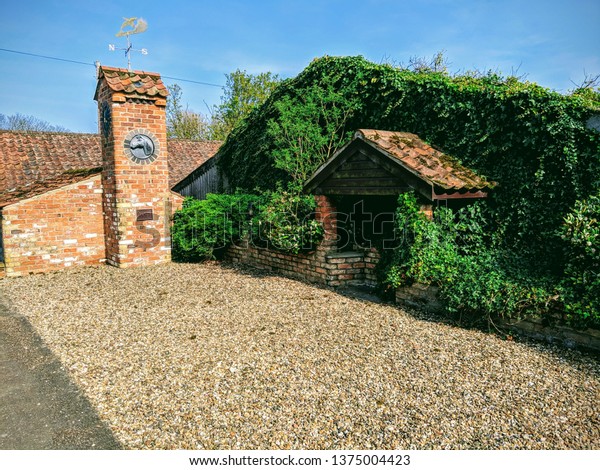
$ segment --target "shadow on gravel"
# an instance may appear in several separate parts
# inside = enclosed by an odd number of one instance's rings
[[[16,314],[7,306],[5,299],[0,299],[0,449],[20,450],[25,449],[120,449],[120,445],[109,429],[99,418],[91,404],[71,380],[60,362],[46,346],[26,318]]]
[[[230,269],[242,274],[261,279],[277,276],[286,278],[309,284],[316,288],[331,291],[349,298],[373,303],[390,305],[400,309],[417,320],[447,325],[465,330],[474,330],[493,335],[508,341],[514,341],[545,352],[561,359],[571,361],[574,367],[578,367],[582,363],[590,361],[596,362],[600,361],[600,353],[583,347],[568,347],[563,344],[542,339],[529,337],[510,330],[510,328],[495,328],[479,317],[465,317],[458,315],[431,312],[426,309],[404,305],[400,305],[391,299],[382,298],[375,287],[359,284],[352,286],[333,288],[287,276],[283,274],[235,263],[221,262],[221,266],[225,269]]]

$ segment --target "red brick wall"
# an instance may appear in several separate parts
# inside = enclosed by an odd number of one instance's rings
[[[224,259],[228,261],[258,268],[291,277],[334,287],[343,286],[357,282],[375,284],[376,280],[374,269],[379,259],[377,251],[337,253],[320,246],[313,252],[306,254],[290,254],[278,252],[273,250],[240,244],[229,248]]]
[[[268,249],[250,246],[246,243],[230,247],[226,254],[226,259],[231,262],[243,264],[271,271],[288,276],[335,287],[349,284],[355,282],[375,282],[374,268],[380,257],[375,249],[366,252],[338,253],[336,249],[337,239],[337,226],[336,209],[326,196],[315,196],[317,204],[315,218],[323,224],[325,231],[324,238],[314,252],[296,255],[283,253]]]
[[[105,256],[102,211],[102,197],[101,176],[97,175],[86,180],[7,206],[3,210],[2,228],[7,276],[13,276],[57,270],[72,266],[93,265],[103,263]]]
[[[107,138],[102,136],[104,204],[107,263],[122,267],[147,265],[160,263],[171,260],[171,247],[169,225],[171,217],[172,195],[170,191],[168,177],[165,100],[146,100],[128,96],[123,93],[113,93],[101,77],[97,100],[100,108],[105,100],[112,110],[111,130]],[[137,129],[142,129],[151,133],[159,143],[160,151],[158,158],[150,164],[145,165],[133,163],[126,155],[123,143],[128,133]],[[154,219],[138,222],[138,210],[151,210]]]
[[[171,218],[175,212],[175,211],[180,210],[182,209],[184,200],[185,200],[185,197],[179,194],[172,191],[171,192]]]

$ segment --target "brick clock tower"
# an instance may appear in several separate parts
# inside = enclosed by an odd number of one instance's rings
[[[101,136],[103,159],[103,170],[102,174],[104,225],[107,264],[120,267],[144,266],[170,261],[171,255],[169,227],[171,214],[170,193],[167,156],[166,117],[166,98],[169,93],[158,74],[109,67],[98,66],[98,82],[94,98],[98,102],[99,114],[99,128]]]

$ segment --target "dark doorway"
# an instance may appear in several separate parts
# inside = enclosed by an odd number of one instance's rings
[[[337,209],[338,237],[337,251],[358,251],[374,247],[381,248],[393,248],[395,240],[395,214],[397,206],[397,196],[338,196],[332,198]]]

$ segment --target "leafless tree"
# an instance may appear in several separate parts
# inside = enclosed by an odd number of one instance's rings
[[[70,132],[69,129],[56,125],[51,124],[34,116],[28,115],[23,115],[19,113],[12,115],[5,115],[0,113],[0,129],[13,131],[36,132]]]

